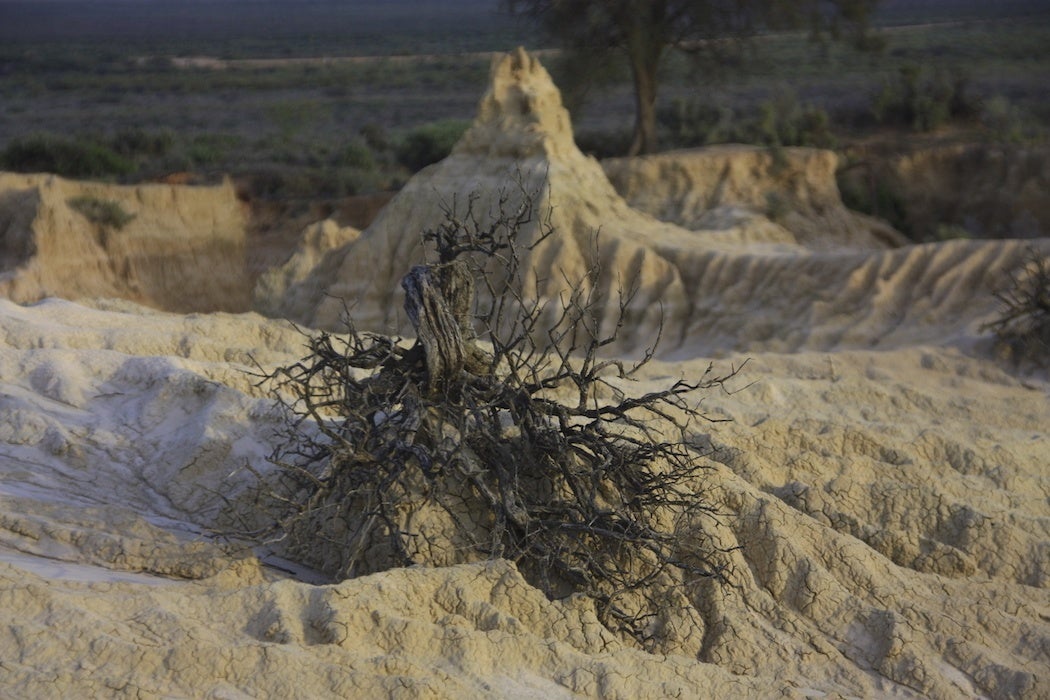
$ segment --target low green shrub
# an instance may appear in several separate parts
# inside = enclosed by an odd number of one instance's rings
[[[251,172],[249,190],[253,196],[265,199],[300,199],[337,198],[389,189],[394,185],[391,174],[376,168],[361,168],[342,166],[332,166],[321,168],[298,166],[260,167]]]
[[[367,143],[360,140],[352,140],[342,150],[338,157],[337,164],[343,166],[357,168],[365,170],[373,170],[376,166],[375,156]]]
[[[1023,110],[1015,105],[1006,97],[998,95],[985,102],[980,117],[981,122],[991,142],[1008,145],[1030,145],[1045,141],[1046,129]]]
[[[240,138],[232,135],[217,133],[205,133],[194,136],[185,149],[185,154],[194,166],[203,167],[216,166],[225,162],[230,154],[241,142]]]
[[[115,230],[120,230],[135,218],[134,214],[128,213],[119,202],[87,196],[79,196],[67,200],[68,205],[96,225]]]
[[[386,130],[382,125],[370,122],[366,124],[359,129],[359,134],[364,140],[368,147],[375,151],[384,151],[390,149],[390,143],[388,134]]]
[[[736,116],[732,108],[696,98],[692,99],[677,98],[657,110],[657,122],[662,142],[678,147],[684,148],[735,141],[739,141]]]
[[[18,172],[46,172],[74,178],[120,176],[133,172],[134,166],[131,161],[104,145],[94,141],[64,139],[42,134],[38,134],[9,142],[0,156],[0,162],[5,169]]]
[[[463,135],[470,125],[470,121],[449,119],[422,125],[408,132],[397,146],[396,153],[398,162],[411,171],[417,171],[448,156],[456,143]]]
[[[382,172],[375,168],[342,167],[334,169],[328,180],[331,184],[332,190],[331,196],[343,197],[371,192],[375,192],[390,188],[389,175]]]
[[[114,152],[124,157],[131,158],[138,157],[159,158],[169,153],[175,144],[175,135],[171,130],[165,129],[160,131],[152,132],[137,128],[126,128],[117,131],[115,135],[109,140],[110,145]]]
[[[322,121],[330,116],[330,106],[324,101],[313,99],[278,101],[268,106],[267,110],[269,118],[277,128],[282,139],[290,140],[302,131],[307,125]]]
[[[885,125],[904,126],[920,132],[932,131],[954,120],[971,119],[980,112],[980,101],[971,91],[969,78],[965,73],[940,70],[928,71],[916,64],[907,63],[899,67],[896,81],[886,81],[872,100],[871,112],[877,122]]]
[[[250,178],[250,190],[253,196],[265,199],[299,199],[316,197],[318,182],[316,178],[312,178],[301,169],[289,167],[277,167],[269,166],[255,169]]]
[[[662,141],[675,147],[691,147],[719,143],[737,142],[778,147],[802,146],[833,148],[836,143],[828,113],[820,107],[801,102],[793,91],[780,90],[760,105],[757,114],[742,114],[727,106],[715,104],[699,98],[687,99],[679,98],[658,110],[657,119]]]
[[[780,91],[760,106],[760,114],[753,137],[749,141],[769,146],[804,146],[824,148],[832,148],[836,141],[830,130],[830,119],[826,111],[821,108],[800,102],[794,92]]]

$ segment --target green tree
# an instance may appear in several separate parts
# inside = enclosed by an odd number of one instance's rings
[[[878,0],[505,0],[509,12],[533,18],[569,49],[583,52],[620,51],[627,56],[633,76],[636,109],[634,133],[629,153],[635,155],[652,151],[656,144],[656,104],[659,65],[669,49],[675,49],[698,55],[716,56],[733,44],[764,30],[809,28],[812,37],[822,42],[829,38],[849,37],[859,48],[876,48],[880,43],[869,34],[868,20]]]

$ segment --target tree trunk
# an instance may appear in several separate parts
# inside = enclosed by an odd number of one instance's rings
[[[483,374],[487,367],[487,355],[476,345],[471,316],[475,293],[473,279],[463,262],[454,261],[443,265],[414,266],[401,282],[406,295],[405,310],[417,334],[417,342],[424,352],[427,375],[427,392],[433,395],[448,391],[460,380],[462,372],[477,375]]]
[[[652,152],[656,146],[656,121],[655,116],[656,82],[655,75],[640,71],[636,68],[635,77],[636,113],[633,138],[628,154],[632,156],[641,155]]]
[[[634,80],[636,113],[633,138],[628,154],[632,156],[645,154],[654,151],[657,145],[656,134],[656,115],[655,106],[657,94],[658,79],[657,75],[659,63],[664,47],[661,41],[653,35],[653,27],[636,29],[629,37],[627,47]]]

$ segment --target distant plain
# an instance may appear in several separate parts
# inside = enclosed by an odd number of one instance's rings
[[[113,151],[121,160],[86,175],[129,182],[180,176],[210,182],[228,174],[240,179],[251,196],[271,199],[328,198],[396,189],[418,168],[443,156],[473,116],[493,54],[521,45],[540,51],[571,109],[580,148],[600,157],[623,154],[634,115],[629,70],[624,62],[612,61],[591,81],[528,22],[505,14],[496,0],[441,2],[192,0],[180,3],[61,0],[0,0],[0,168],[32,171],[34,163],[13,145],[59,140]],[[863,54],[839,43],[817,48],[804,34],[767,34],[750,43],[739,65],[693,64],[674,54],[668,57],[659,103],[661,147],[672,148],[739,140],[771,146],[812,145],[842,149],[874,139],[902,148],[931,142],[974,140],[1028,145],[1044,143],[1050,113],[1050,9],[1035,0],[982,3],[965,0],[910,2],[885,1],[876,20],[888,41],[881,54]],[[881,102],[932,100],[930,123],[893,115]]]

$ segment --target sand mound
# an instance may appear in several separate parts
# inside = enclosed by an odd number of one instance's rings
[[[169,311],[241,311],[249,308],[250,283],[244,267],[245,215],[230,183],[212,187],[191,187],[168,185],[119,186],[71,181],[50,175],[19,175],[0,172],[0,295],[20,302],[32,302],[51,295],[72,299],[120,297]],[[132,217],[123,227],[94,221],[75,207],[76,199],[118,207]]]
[[[350,226],[342,227],[333,219],[326,219],[306,227],[301,233],[298,245],[290,258],[281,265],[263,272],[256,283],[253,294],[255,301],[254,308],[261,313],[279,317],[284,306],[297,306],[303,303],[294,297],[316,293],[321,290],[311,289],[308,280],[312,272],[328,253],[355,241],[360,235],[360,230]]]
[[[547,212],[557,233],[533,250],[528,265],[543,273],[526,292],[531,296],[555,299],[574,288],[592,288],[605,299],[616,299],[619,289],[637,281],[638,292],[631,310],[635,335],[649,338],[658,320],[657,302],[677,315],[685,308],[684,288],[674,268],[645,245],[649,237],[690,235],[630,209],[614,191],[595,160],[585,157],[574,145],[567,112],[545,69],[533,58],[521,51],[494,62],[491,87],[480,103],[478,118],[448,158],[422,171],[409,181],[358,240],[328,253],[306,279],[291,286],[281,299],[256,290],[259,307],[311,326],[338,329],[345,306],[353,306],[355,319],[363,328],[401,332],[410,329],[402,309],[401,279],[410,266],[423,260],[421,232],[442,222],[447,210],[464,217],[469,204],[482,223],[495,217],[500,209],[511,214],[527,196],[533,200],[534,216],[520,234],[524,245],[536,239]],[[598,246],[594,235],[601,229]]]
[[[1050,384],[1037,378],[1016,379],[990,362],[949,347],[918,346],[878,352],[840,351],[753,355],[734,395],[713,394],[704,403],[710,415],[734,419],[709,428],[718,449],[709,477],[709,494],[721,513],[704,524],[705,536],[730,549],[731,586],[699,583],[686,591],[702,620],[702,637],[668,656],[651,656],[611,638],[582,600],[547,601],[507,562],[399,570],[323,587],[286,578],[242,551],[229,552],[206,535],[226,502],[249,484],[243,466],[266,470],[265,456],[278,438],[270,405],[245,373],[250,354],[267,365],[292,362],[302,353],[300,336],[287,325],[250,316],[174,316],[123,303],[101,309],[52,300],[29,308],[0,301],[0,392],[5,420],[0,432],[0,657],[4,658],[3,691],[19,697],[129,693],[206,697],[272,696],[543,697],[787,696],[1044,697],[1050,690],[1050,567],[1050,528],[1047,520]],[[661,387],[670,377],[699,375],[708,359],[650,365],[637,390]]]
[[[803,250],[795,233],[756,212],[743,212],[731,222],[695,231],[659,221],[627,205],[594,159],[584,156],[574,145],[569,117],[549,76],[535,59],[520,51],[494,62],[490,88],[480,103],[476,120],[449,157],[414,176],[359,239],[326,255],[307,279],[288,288],[285,298],[276,298],[265,290],[257,290],[259,307],[314,327],[339,328],[345,306],[353,306],[355,320],[365,328],[404,333],[409,329],[403,315],[400,279],[410,266],[424,259],[420,233],[442,221],[448,210],[463,218],[474,193],[473,211],[483,223],[492,220],[500,210],[514,212],[524,196],[532,197],[535,217],[521,232],[524,243],[534,241],[546,216],[555,232],[532,253],[528,262],[538,274],[533,287],[524,291],[537,298],[556,299],[574,289],[592,289],[606,304],[606,320],[611,322],[621,290],[638,289],[628,313],[630,322],[623,346],[629,348],[651,340],[661,320],[672,337],[680,336],[693,308],[702,302],[690,289],[698,280],[688,277],[713,251],[736,250],[742,243],[768,253]],[[807,194],[811,213],[837,199],[837,191],[828,191],[826,167],[833,156],[808,155],[798,161],[819,174],[765,180],[751,188],[771,195],[783,191],[785,203],[798,200],[789,191],[808,177],[825,179],[810,185]],[[886,245],[867,233],[875,224],[859,227],[854,216],[852,228],[843,233],[841,246],[862,238],[868,248]],[[838,233],[825,233],[821,241],[832,241]]]

